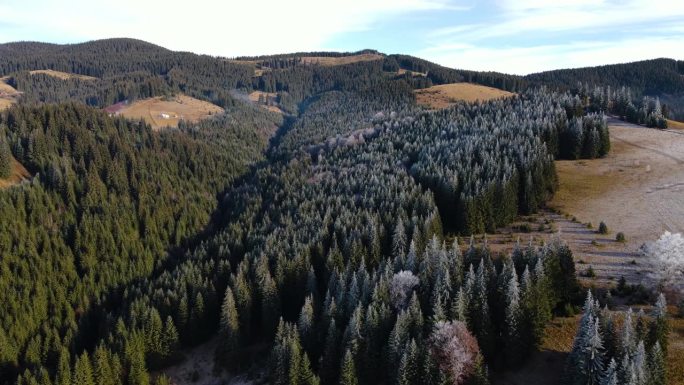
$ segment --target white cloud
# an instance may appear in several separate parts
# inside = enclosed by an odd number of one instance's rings
[[[478,70],[490,70],[522,74],[558,68],[578,67],[640,60],[657,57],[673,57],[684,58],[684,39],[681,21],[684,17],[684,1],[627,0],[623,1],[593,0],[497,0],[498,11],[489,17],[476,23],[436,29],[426,36],[426,47],[415,54],[445,65]]]
[[[27,40],[26,32],[30,31],[36,36],[51,36],[55,39],[74,41],[122,36],[139,38],[173,49],[229,56],[263,54],[322,49],[328,39],[344,32],[366,30],[380,19],[410,12],[456,8],[446,0],[293,0],[223,1],[198,0],[181,2],[157,0],[119,0],[115,2],[84,0],[72,0],[67,3],[44,0],[5,0],[0,6],[0,24],[20,20],[20,27],[0,29],[0,41]]]
[[[506,0],[501,2],[501,13],[484,23],[466,25],[450,28],[443,28],[433,31],[432,37],[444,37],[448,36],[468,41],[479,41],[492,38],[509,38],[531,33],[558,32],[587,32],[612,29],[619,27],[632,28],[651,23],[655,24],[669,19],[680,24],[684,17],[684,1],[673,2],[634,0],[623,1],[619,4],[590,0],[560,0],[553,2],[545,2],[541,0]],[[541,36],[527,35],[532,40]]]

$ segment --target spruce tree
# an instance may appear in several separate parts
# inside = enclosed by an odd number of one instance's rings
[[[648,385],[666,385],[666,366],[664,353],[660,346],[660,343],[657,341],[651,349],[648,359]]]
[[[669,327],[667,316],[667,305],[665,297],[662,293],[660,293],[652,313],[653,320],[650,325],[649,336],[650,345],[654,345],[658,343],[664,355],[667,355]]]
[[[412,339],[407,345],[403,353],[400,361],[398,377],[397,378],[399,385],[409,385],[421,383],[421,371],[420,362],[421,362],[419,349],[414,339]]]
[[[114,374],[111,366],[109,354],[103,346],[99,346],[94,353],[94,379],[98,385],[117,385],[117,378]]]
[[[612,357],[600,383],[600,385],[618,385],[618,371],[617,364],[614,358]]]
[[[238,317],[235,301],[232,291],[229,286],[226,291],[221,309],[221,321],[220,326],[221,346],[220,348],[223,354],[228,354],[238,348],[240,339],[240,333]]]
[[[631,357],[634,353],[636,349],[636,338],[633,324],[632,315],[632,310],[633,309],[629,308],[624,317],[622,330],[620,339],[622,348],[621,353],[626,354]]]
[[[178,346],[179,338],[178,332],[171,317],[172,316],[167,316],[164,326],[162,337],[164,348],[163,348],[167,356],[175,352]]]
[[[508,279],[506,286],[505,298],[506,302],[505,307],[505,334],[506,354],[507,360],[509,365],[515,365],[525,354],[523,345],[522,336],[524,333],[521,322],[521,314],[520,293],[517,275],[514,267],[511,263],[505,265],[504,269],[507,271]]]
[[[342,362],[340,376],[339,385],[358,385],[358,380],[354,360],[351,353],[348,349],[345,354]]]
[[[68,350],[64,347],[62,347],[59,357],[59,359],[55,381],[55,385],[71,385],[71,373],[70,354]]]
[[[93,375],[93,371],[91,363],[87,352],[83,352],[77,359],[74,368],[74,372],[72,378],[72,385],[95,385],[95,381]]]
[[[407,239],[403,221],[400,216],[396,224],[392,238],[392,256],[395,258],[403,261],[405,259]],[[400,269],[404,269],[403,265]]]
[[[313,299],[311,296],[307,296],[300,312],[297,324],[298,331],[303,345],[307,351],[313,347],[314,339],[314,327],[313,323],[314,319]]]
[[[12,157],[10,149],[5,136],[4,130],[0,126],[0,178],[6,178],[10,176],[11,172],[11,161]]]

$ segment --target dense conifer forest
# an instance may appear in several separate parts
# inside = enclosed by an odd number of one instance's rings
[[[589,159],[608,155],[610,140],[604,112],[628,114],[627,90],[616,95],[599,87],[556,91],[561,81],[550,79],[548,88],[531,85],[539,80],[501,74],[454,70],[404,55],[332,67],[306,65],[277,56],[228,60],[169,51],[140,41],[117,39],[67,46],[32,43],[0,44],[0,74],[24,94],[19,104],[0,114],[0,178],[8,175],[13,158],[25,166],[33,178],[0,192],[0,384],[168,384],[168,379],[157,371],[180,360],[185,349],[215,338],[219,341],[215,356],[217,368],[252,376],[267,384],[488,384],[492,373],[521,365],[540,346],[545,325],[556,315],[571,314],[583,299],[570,248],[557,236],[545,245],[518,244],[510,256],[492,253],[483,234],[541,208],[558,187],[554,159]],[[632,336],[606,342],[617,328],[590,296],[566,374],[569,383],[585,384],[588,367],[591,378],[641,376],[658,385],[658,357],[666,348],[658,312]],[[156,132],[143,122],[111,117],[98,108],[118,101],[181,92],[225,106],[226,114]],[[518,92],[513,98],[459,104],[434,112],[416,105],[413,89],[465,80]],[[275,92],[287,114],[275,114],[235,96],[235,90]],[[37,69],[51,69],[97,77],[93,80],[63,80],[28,72]],[[663,114],[650,99],[639,116],[657,123]],[[273,69],[258,76],[239,60],[260,60]],[[599,360],[586,361],[587,349],[611,343]],[[400,67],[426,76],[398,75]],[[272,138],[264,134],[278,126]]]
[[[573,69],[549,71],[525,76],[526,80],[535,85],[552,85],[566,89],[578,89],[580,84],[607,89],[607,93],[617,92],[624,87],[623,93],[629,92],[633,102],[647,96],[654,98],[659,97],[668,107],[669,111],[665,115],[673,119],[684,120],[684,62],[670,59],[655,59],[640,62]]]

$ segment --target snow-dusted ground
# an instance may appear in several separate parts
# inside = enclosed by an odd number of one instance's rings
[[[611,119],[609,123],[612,147],[610,155],[603,159],[559,162],[558,167],[562,185],[563,174],[574,176],[589,176],[585,182],[600,185],[591,196],[564,197],[561,203],[563,211],[575,216],[582,222],[591,222],[596,229],[600,221],[605,221],[612,232],[612,238],[618,230],[626,233],[627,241],[623,248],[609,240],[597,241],[602,247],[593,247],[590,242],[597,236],[579,224],[558,224],[572,245],[576,254],[595,269],[600,278],[625,275],[628,281],[649,283],[646,277],[650,266],[647,260],[641,259],[638,250],[643,243],[656,240],[665,231],[684,234],[684,131],[651,129]],[[628,264],[634,259],[637,264]],[[595,186],[586,186],[588,190]]]

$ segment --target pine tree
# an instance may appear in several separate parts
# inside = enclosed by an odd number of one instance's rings
[[[320,373],[322,382],[325,384],[333,383],[337,377],[340,362],[339,353],[338,333],[334,319],[332,319],[329,325],[325,340]]]
[[[314,335],[313,321],[314,314],[313,303],[313,299],[311,296],[307,296],[303,305],[298,319],[297,324],[298,331],[304,347],[308,350],[312,348],[314,341],[313,339]]]
[[[162,334],[162,338],[165,352],[167,356],[171,354],[175,351],[178,346],[179,337],[178,332],[173,322],[172,317],[168,315],[164,325],[164,329]]]
[[[467,318],[469,313],[468,304],[468,296],[462,286],[457,293],[456,299],[453,305],[451,314],[454,319],[468,324]]]
[[[600,385],[618,385],[618,371],[617,364],[614,358],[611,359],[602,380],[601,379]]]
[[[654,345],[651,349],[648,359],[649,359],[648,366],[648,385],[666,385],[666,378],[665,357],[663,352],[658,341]]]
[[[6,178],[10,176],[11,172],[11,161],[12,157],[10,149],[6,139],[4,130],[0,126],[0,178]]]
[[[354,360],[351,353],[348,349],[344,356],[342,363],[340,375],[339,385],[358,385],[358,380]]]
[[[146,369],[145,360],[145,342],[143,336],[134,333],[126,344],[125,350],[126,358],[128,365],[128,385],[149,385],[149,375]]]
[[[96,385],[93,376],[93,371],[88,354],[85,351],[82,355],[77,358],[74,368],[74,372],[72,378],[72,385]]]
[[[164,351],[162,338],[163,328],[163,324],[159,312],[153,307],[148,313],[146,318],[144,327],[146,343],[146,351],[153,353],[158,356],[165,356],[167,352]]]
[[[650,345],[654,345],[658,343],[664,355],[667,355],[669,327],[667,316],[667,305],[665,297],[661,292],[653,310],[653,320],[650,326],[649,335],[649,339]]]
[[[580,361],[583,366],[583,370],[586,380],[581,382],[582,384],[599,385],[603,374],[604,366],[603,344],[599,324],[599,320],[595,319],[590,333],[587,338],[583,352],[584,353]]]
[[[623,326],[621,334],[621,338],[622,354],[626,354],[630,356],[635,352],[636,348],[636,338],[632,318],[632,310],[633,309],[629,308],[625,315],[623,322]]]
[[[420,353],[416,342],[412,339],[407,345],[402,355],[400,362],[398,376],[398,381],[399,385],[409,385],[421,383]]]
[[[234,297],[231,289],[228,287],[225,294],[221,310],[221,316],[220,333],[222,341],[221,346],[221,350],[226,354],[234,351],[238,348],[240,339],[240,331],[237,311]]]
[[[55,385],[71,385],[71,373],[70,354],[68,350],[64,347],[62,347],[59,357],[59,359],[55,381]]]
[[[512,263],[507,263],[504,268],[509,278],[506,287],[505,298],[506,302],[505,313],[505,332],[506,354],[508,363],[512,365],[518,362],[525,354],[522,342],[523,329],[521,331],[521,321],[520,293],[517,275],[515,268]]]
[[[105,346],[99,346],[94,353],[94,379],[98,385],[117,385],[117,379],[114,375],[111,365],[110,355],[104,347]]]
[[[275,281],[267,270],[265,275],[261,280],[259,287],[261,299],[261,316],[263,337],[269,338],[273,336],[277,326],[280,313],[280,301]]]
[[[405,258],[406,250],[406,242],[407,244],[406,234],[402,218],[400,216],[395,227],[392,239],[392,257],[402,260]],[[404,269],[403,265],[401,268]]]

